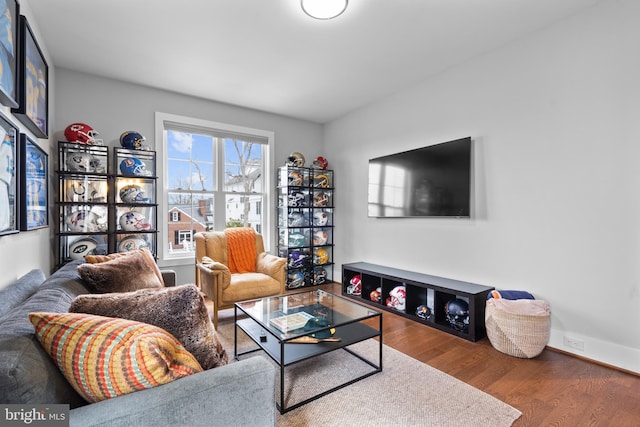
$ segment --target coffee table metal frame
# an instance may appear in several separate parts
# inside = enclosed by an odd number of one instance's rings
[[[343,297],[320,290],[312,290],[241,302],[234,305],[234,356],[236,360],[245,355],[263,350],[280,368],[280,403],[276,401],[276,408],[283,414],[335,391],[382,371],[382,313]],[[344,350],[372,367],[373,370],[339,385],[305,399],[290,406],[285,406],[285,367],[337,350]],[[330,323],[329,327],[306,332],[302,328],[284,333],[270,324],[269,319],[303,310],[317,317],[326,318]],[[378,362],[371,361],[353,351],[347,346],[376,337],[379,341]],[[335,328],[334,337],[340,337],[340,342],[322,342],[315,344],[297,344],[289,341],[325,330],[330,328]],[[238,328],[248,335],[259,347],[238,353]],[[362,322],[366,320],[378,318],[377,325],[377,329]]]

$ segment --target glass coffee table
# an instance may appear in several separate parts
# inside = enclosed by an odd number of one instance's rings
[[[320,290],[307,291],[235,303],[234,356],[239,361],[241,356],[258,351],[264,351],[280,368],[279,394],[276,398],[276,407],[282,414],[365,378],[382,371],[382,317],[381,313],[337,295]],[[359,354],[349,346],[378,336],[377,359]],[[258,346],[238,352],[238,330],[247,334]],[[320,378],[329,379],[326,390],[319,390],[315,387],[325,385],[324,380],[314,381],[311,374],[317,374]],[[305,381],[313,381],[313,387],[299,385]],[[285,396],[285,392],[295,393],[295,397]],[[310,390],[311,396],[304,395]],[[298,391],[293,391],[297,383]],[[346,378],[343,372],[348,371]],[[332,353],[338,351],[345,354]],[[348,378],[352,373],[354,378]]]

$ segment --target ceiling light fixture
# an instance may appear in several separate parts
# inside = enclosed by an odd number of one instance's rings
[[[324,20],[332,19],[342,14],[346,9],[348,4],[348,0],[301,0],[301,6],[303,11],[312,18]]]

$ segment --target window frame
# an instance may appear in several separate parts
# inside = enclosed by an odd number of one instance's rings
[[[157,168],[158,174],[158,243],[157,253],[159,266],[185,265],[194,263],[195,253],[184,252],[177,254],[169,254],[164,244],[168,237],[169,218],[167,214],[168,198],[168,168],[166,156],[167,150],[166,126],[176,126],[192,130],[195,134],[199,131],[208,134],[214,133],[248,137],[249,140],[264,140],[267,148],[264,152],[263,164],[265,169],[263,173],[264,187],[264,204],[269,208],[263,212],[262,234],[266,251],[273,253],[275,241],[275,230],[274,225],[276,209],[276,197],[274,187],[275,163],[275,132],[224,123],[161,112],[155,112],[155,144],[158,162]]]

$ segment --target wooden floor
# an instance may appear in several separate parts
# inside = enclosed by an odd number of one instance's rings
[[[542,426],[589,426],[640,427],[640,376],[622,372],[548,349],[535,359],[520,359],[503,354],[493,348],[487,338],[473,343],[388,312],[383,312],[383,343],[405,354],[457,378],[509,404],[522,412],[522,416],[513,425],[517,427]],[[341,292],[339,283],[320,287],[337,295]],[[455,425],[454,417],[451,425]]]

